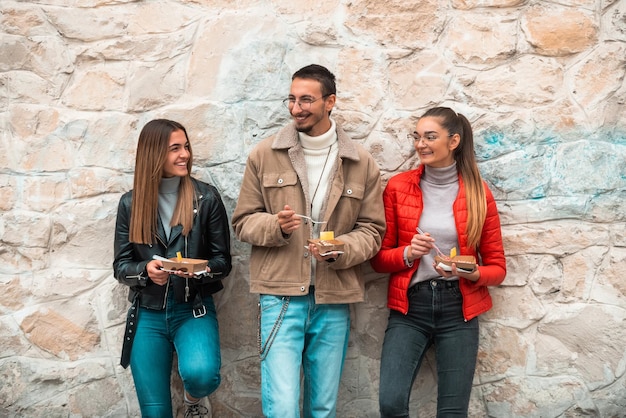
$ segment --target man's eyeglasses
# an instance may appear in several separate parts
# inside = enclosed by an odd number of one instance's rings
[[[417,132],[413,132],[408,134],[407,135],[407,139],[408,139],[414,142],[418,142],[422,140],[427,143],[431,143],[438,139],[439,137],[437,134],[433,133],[428,133],[424,136],[420,136]],[[451,135],[447,135],[447,137],[451,137],[455,134],[449,134]]]
[[[317,101],[326,98],[332,94],[327,94],[315,99],[311,97],[303,97],[298,100],[294,97],[290,97],[283,100],[283,104],[290,110],[295,106],[296,102],[302,110],[309,110],[312,104]]]

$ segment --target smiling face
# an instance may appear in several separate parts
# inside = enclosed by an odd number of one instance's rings
[[[325,133],[330,129],[331,125],[329,114],[333,107],[335,102],[335,95],[333,94],[323,97],[322,86],[319,81],[311,79],[299,78],[295,78],[292,82],[289,97],[295,99],[295,103],[290,108],[290,112],[295,124],[297,130],[311,136],[318,136]],[[308,109],[301,109],[299,102],[304,99],[306,101],[313,101]]]
[[[170,135],[166,160],[163,169],[163,177],[172,177],[177,176],[182,177],[188,175],[189,173],[188,163],[190,158],[190,146],[184,131],[180,130],[175,130]]]
[[[449,131],[442,126],[439,118],[427,116],[419,119],[416,128],[415,136],[418,138],[414,143],[415,148],[422,164],[437,168],[448,167],[454,163],[454,150],[459,146],[460,138],[459,134],[450,134]]]

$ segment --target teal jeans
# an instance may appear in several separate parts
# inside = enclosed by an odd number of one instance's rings
[[[193,397],[200,398],[208,395],[216,390],[220,383],[220,369],[221,363],[218,324],[213,298],[208,296],[203,300],[207,313],[203,316],[195,318],[192,311],[192,303],[178,303],[173,300],[173,292],[170,292],[165,310],[139,309],[137,329],[131,353],[130,364],[137,395],[143,418],[169,418],[173,416],[170,385],[174,350],[178,358],[178,370],[186,391]]]

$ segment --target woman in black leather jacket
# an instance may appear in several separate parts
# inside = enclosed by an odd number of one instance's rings
[[[221,281],[230,273],[231,267],[229,222],[220,196],[216,188],[191,177],[192,151],[185,128],[176,122],[158,118],[145,125],[140,134],[137,150],[133,190],[123,195],[119,203],[115,233],[114,260],[114,276],[119,282],[130,286],[129,299],[132,303],[128,313],[121,363],[124,368],[130,365],[143,417],[172,417],[170,378],[174,351],[177,351],[179,372],[184,385],[186,416],[201,416],[209,411],[198,402],[218,388],[220,381],[220,352],[218,326],[212,294],[223,288]],[[175,258],[178,253],[185,258],[208,260],[206,272],[198,274],[177,271],[174,275],[163,270],[163,262],[152,257]]]

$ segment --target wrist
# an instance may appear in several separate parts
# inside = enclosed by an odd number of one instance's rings
[[[410,254],[410,246],[406,246],[404,249],[403,257],[404,259],[405,266],[411,268],[409,267],[413,267],[413,261],[415,260],[412,260],[409,258]]]

